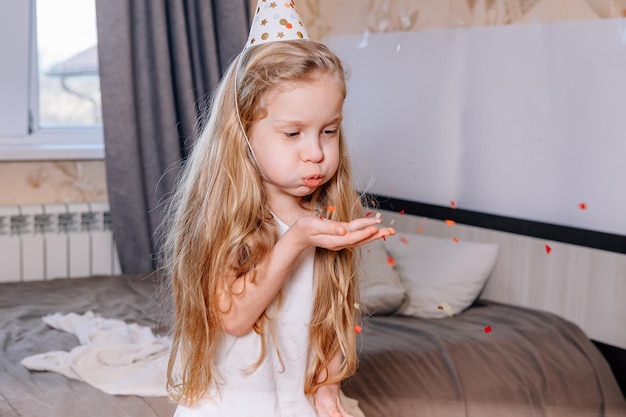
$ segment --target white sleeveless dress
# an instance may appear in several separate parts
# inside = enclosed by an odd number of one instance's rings
[[[223,339],[216,362],[222,377],[219,394],[212,386],[210,398],[203,399],[195,407],[177,406],[175,417],[318,417],[312,402],[303,392],[309,340],[308,334],[313,305],[313,265],[315,248],[311,247],[302,254],[294,267],[292,275],[285,281],[281,308],[273,316],[280,359],[273,341],[268,336],[265,356],[259,367],[250,374],[244,371],[256,362],[260,354],[260,336],[253,331],[244,336],[238,337],[226,334]],[[289,227],[275,217],[281,237]]]

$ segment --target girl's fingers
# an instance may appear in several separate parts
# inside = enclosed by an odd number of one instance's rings
[[[378,218],[359,218],[348,223],[348,228],[346,228],[350,231],[354,231],[366,228],[366,227],[371,226],[378,224],[380,224],[382,220]]]

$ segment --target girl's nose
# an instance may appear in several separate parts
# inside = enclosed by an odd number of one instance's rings
[[[321,146],[320,138],[316,137],[312,137],[308,140],[307,140],[304,148],[302,151],[302,159],[305,161],[316,162],[320,162],[324,159],[324,154],[323,150]]]

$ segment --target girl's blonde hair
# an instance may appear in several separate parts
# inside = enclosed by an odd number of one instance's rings
[[[306,40],[273,42],[253,47],[245,51],[233,62],[214,93],[209,117],[193,149],[171,198],[168,229],[164,244],[165,268],[169,275],[174,305],[173,342],[168,371],[168,389],[173,401],[192,405],[205,396],[212,384],[219,386],[219,375],[214,361],[223,331],[216,293],[223,292],[232,295],[229,277],[232,270],[238,278],[254,271],[255,266],[263,260],[278,239],[277,227],[268,206],[259,171],[241,127],[248,133],[253,123],[265,117],[266,113],[262,99],[267,92],[289,82],[311,80],[323,73],[335,78],[345,98],[345,73],[339,59],[322,44]],[[338,382],[352,375],[357,367],[355,326],[358,315],[355,310],[358,287],[355,264],[356,251],[349,249],[334,251],[316,247],[315,266],[315,300],[309,332],[310,345],[304,392],[312,396],[320,386]],[[340,162],[335,176],[309,196],[311,207],[319,207],[319,215],[333,220],[347,222],[361,215],[361,204],[352,184],[351,170],[343,133],[339,131]],[[327,376],[329,362],[336,351],[344,355],[338,375]],[[268,317],[264,314],[253,327],[262,336],[271,331],[266,324]],[[176,362],[182,357],[181,375],[175,375]],[[265,344],[258,363],[263,359]]]

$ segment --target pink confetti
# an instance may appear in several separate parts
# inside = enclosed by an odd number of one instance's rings
[[[407,244],[409,243],[408,239],[406,237],[402,236],[403,237],[399,237],[401,238],[399,239],[402,243]]]
[[[399,213],[400,215],[404,215],[405,214],[405,210],[401,210]]]
[[[492,331],[492,327],[491,326],[488,326],[484,327],[484,332],[486,333],[490,333]]]
[[[372,213],[373,212],[369,211],[365,214],[365,217],[368,217],[372,215]]]
[[[545,246],[545,250],[547,254],[551,254],[550,253],[552,249],[549,245],[546,244]]]
[[[586,210],[587,208],[587,207],[586,203],[582,202],[579,204],[579,208],[582,210]]]
[[[455,201],[450,201],[450,204],[453,209],[456,208],[456,204]]]

